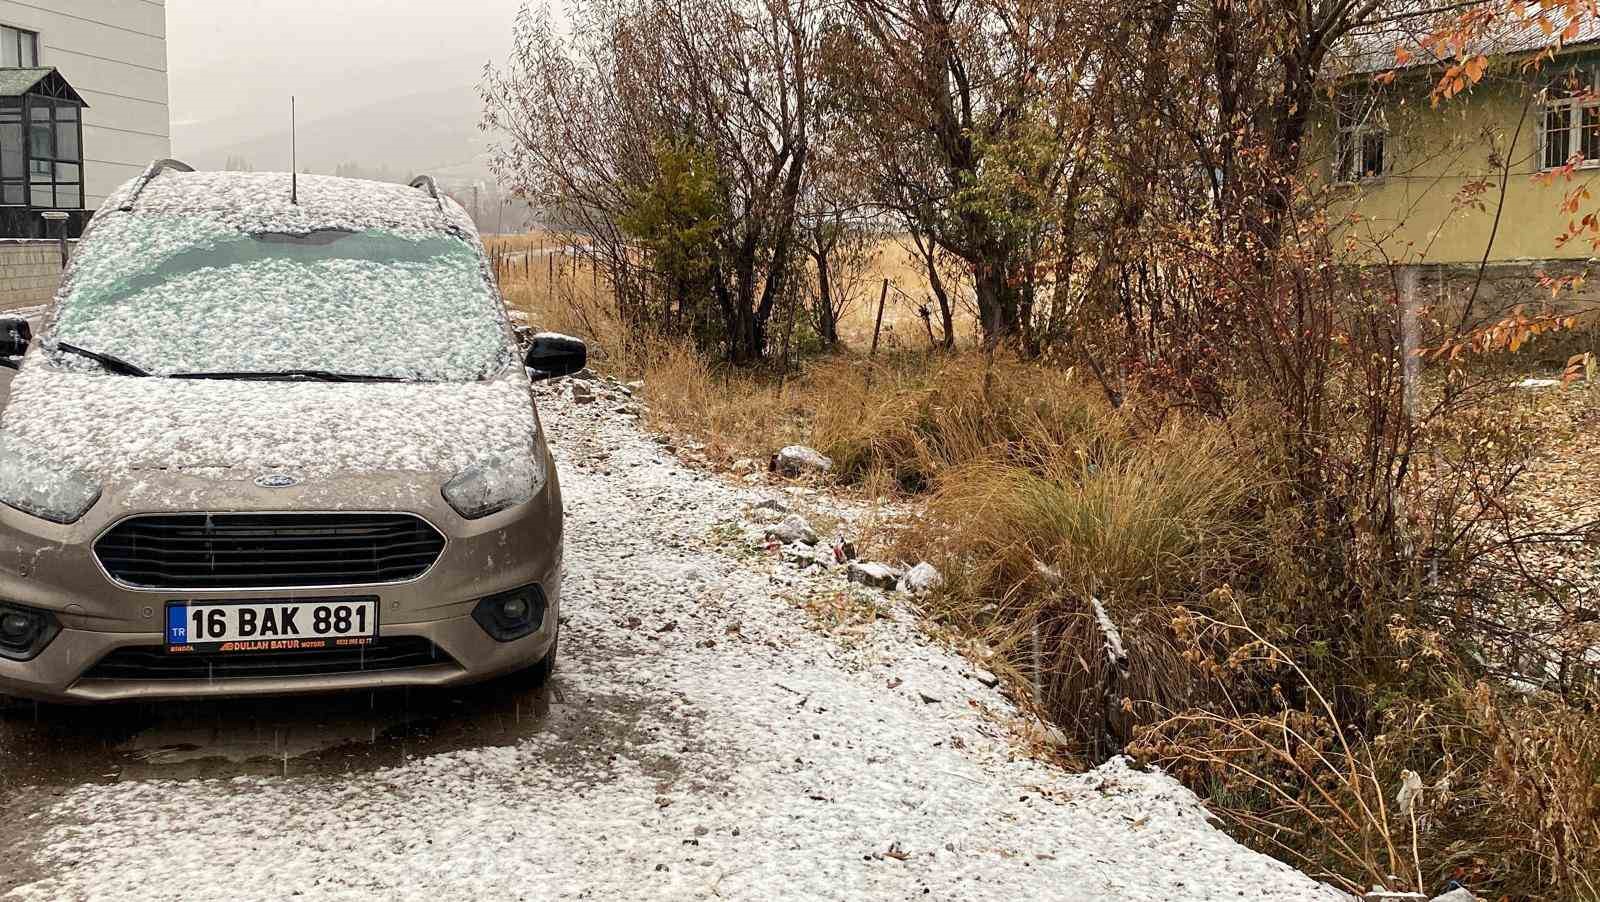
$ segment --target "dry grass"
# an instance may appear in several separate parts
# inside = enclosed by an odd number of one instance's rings
[[[581,336],[590,343],[592,365],[620,377],[644,379],[651,420],[658,428],[693,436],[705,443],[708,458],[724,464],[744,457],[761,460],[787,443],[802,442],[840,456],[849,480],[880,489],[888,487],[884,475],[873,471],[901,454],[896,446],[871,447],[880,428],[906,415],[936,416],[941,399],[929,393],[944,377],[929,368],[931,357],[897,350],[908,315],[920,331],[922,323],[899,293],[890,292],[880,356],[872,360],[853,350],[804,364],[799,374],[778,378],[713,366],[684,341],[631,334],[617,318],[605,283],[581,256],[562,251],[568,239],[548,233],[487,238],[501,286],[513,315],[537,327]],[[898,244],[887,242],[871,279],[891,278],[895,284],[926,284],[914,262]],[[862,313],[870,305],[857,304],[841,331],[869,346],[873,312]],[[963,410],[975,416],[983,400],[970,392],[980,383],[973,357],[951,370],[965,372]],[[904,471],[888,480],[914,483],[926,479],[926,469],[886,468]],[[927,447],[928,467],[934,457],[951,451]]]
[[[928,514],[880,543],[907,559],[933,559],[949,580],[927,609],[958,642],[985,650],[982,659],[1091,755],[1140,735],[1133,749],[1179,774],[1250,843],[1355,889],[1379,881],[1437,889],[1452,877],[1506,898],[1600,899],[1600,723],[1583,709],[1462,683],[1438,690],[1458,669],[1430,651],[1409,664],[1436,688],[1415,694],[1402,683],[1333,687],[1326,692],[1381,692],[1382,733],[1361,736],[1317,703],[1316,679],[1338,669],[1323,660],[1299,670],[1292,656],[1316,655],[1333,613],[1318,605],[1346,589],[1297,578],[1293,529],[1299,521],[1256,446],[1275,426],[1244,416],[1232,425],[1173,417],[1154,434],[1132,423],[1075,374],[976,353],[932,355],[914,305],[892,291],[879,355],[867,359],[877,295],[852,309],[841,328],[853,350],[811,361],[782,380],[713,366],[685,344],[628,334],[616,320],[601,282],[579,259],[523,256],[499,272],[510,304],[533,324],[590,339],[597,367],[644,382],[653,427],[701,439],[712,462],[764,457],[787,443],[808,443],[835,458],[837,479],[875,496],[894,490],[928,493]],[[818,624],[847,638],[879,614],[852,594],[805,602]],[[902,249],[885,247],[872,276],[923,291],[920,270]],[[1111,659],[1091,599],[1099,599],[1130,653],[1125,665]],[[1396,809],[1395,795],[1409,770],[1424,787],[1411,808]],[[550,235],[490,242],[516,253],[557,244]],[[1215,623],[1236,620],[1235,636],[1197,638],[1197,623]],[[1250,616],[1283,647],[1237,634]],[[1380,672],[1380,662],[1348,661],[1347,679]]]
[[[884,295],[884,312],[879,347],[890,350],[921,350],[929,345],[928,327],[918,313],[918,307],[925,304],[933,315],[932,330],[935,337],[942,337],[936,302],[933,298],[924,264],[905,237],[883,240],[874,251],[872,267],[861,277],[858,299],[847,308],[839,324],[840,340],[855,350],[865,350],[870,347],[877,316],[877,305],[880,294]],[[941,278],[955,305],[954,318],[958,345],[968,347],[977,345],[976,321],[970,297],[958,273],[941,269]],[[882,284],[887,278],[890,287],[886,295],[882,293]]]
[[[941,331],[923,263],[903,238],[884,239],[873,251],[871,265],[848,286],[853,298],[839,324],[840,337],[848,348],[862,353],[870,348],[876,321],[879,295],[884,294],[884,313],[879,345],[886,352],[927,349],[927,330],[918,312],[918,305],[925,304],[933,311],[935,335]],[[586,263],[561,249],[584,243],[579,236],[538,229],[527,233],[484,236],[485,246],[496,261],[501,284],[513,305],[553,320],[571,319],[562,309],[575,299],[587,306],[603,302],[602,286]],[[971,308],[970,296],[956,271],[941,273],[957,307],[954,313],[958,343],[967,346],[976,345],[976,319]],[[886,295],[881,290],[885,279],[890,283]],[[583,322],[593,322],[592,314]]]
[[[1036,706],[1073,736],[1100,749],[1114,748],[1131,736],[1134,725],[1192,704],[1206,692],[1200,675],[1185,662],[1170,626],[1176,604],[1205,597],[1232,577],[1234,569],[1261,556],[1266,537],[1250,505],[1264,479],[1218,428],[1196,423],[1172,423],[1159,435],[1131,435],[1113,412],[1083,402],[1092,413],[1072,435],[1043,420],[1031,435],[992,448],[989,454],[941,473],[924,528],[906,541],[936,550],[937,562],[952,576],[951,591],[944,596],[941,615],[984,640],[1031,689]],[[1093,607],[1098,600],[1130,655],[1125,664],[1109,659],[1106,631]],[[1115,673],[1116,700],[1110,706],[1102,693]]]

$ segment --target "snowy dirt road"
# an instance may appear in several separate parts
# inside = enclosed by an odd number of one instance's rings
[[[501,898],[1319,900],[1343,898],[1284,865],[1243,848],[1210,826],[1190,794],[1172,781],[1114,764],[1079,776],[1017,756],[1003,723],[1015,713],[968,663],[925,638],[904,599],[880,595],[881,615],[844,637],[822,631],[804,602],[846,590],[839,570],[800,571],[756,547],[742,511],[772,491],[732,486],[683,467],[610,404],[572,405],[558,386],[541,399],[568,506],[561,668],[544,690],[506,681],[459,692],[13,713],[0,723],[0,892],[19,899],[134,898]]]

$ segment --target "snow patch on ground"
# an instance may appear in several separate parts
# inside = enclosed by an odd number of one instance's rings
[[[1325,900],[1345,898],[1281,863],[1245,849],[1211,826],[1194,796],[1166,776],[1136,772],[1119,761],[1078,776],[1016,755],[992,713],[1015,714],[962,660],[930,641],[901,597],[873,595],[888,612],[844,643],[819,631],[799,602],[817,593],[853,592],[839,567],[802,573],[751,547],[740,512],[761,497],[685,468],[603,405],[574,406],[557,386],[540,391],[568,505],[562,658],[554,690],[568,709],[591,719],[577,743],[543,732],[514,746],[450,752],[359,775],[290,777],[78,786],[39,816],[41,881],[14,890],[16,898],[503,898],[905,898],[1131,900]]]

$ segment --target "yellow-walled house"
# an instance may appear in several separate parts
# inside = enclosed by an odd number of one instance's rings
[[[1477,291],[1474,309],[1488,315],[1522,304],[1551,301],[1544,279],[1593,273],[1594,282],[1562,296],[1600,300],[1600,229],[1584,231],[1581,220],[1591,212],[1600,221],[1600,41],[1567,47],[1535,68],[1528,68],[1529,53],[1495,56],[1483,80],[1465,93],[1434,103],[1429,96],[1439,70],[1419,67],[1384,76],[1369,72],[1351,75],[1330,84],[1327,108],[1316,119],[1305,149],[1316,179],[1334,194],[1333,210],[1350,218],[1344,232],[1358,255],[1372,261],[1415,265],[1423,301],[1439,305]],[[1570,209],[1567,199],[1584,188],[1592,194]]]

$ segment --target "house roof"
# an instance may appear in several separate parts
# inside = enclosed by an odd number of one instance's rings
[[[60,74],[58,70],[52,67],[13,68],[0,68],[0,97],[19,97],[26,94],[41,94],[70,100],[87,107],[83,99]]]
[[[1431,50],[1423,46],[1423,39],[1438,29],[1449,25],[1460,13],[1461,3],[1436,4],[1423,0],[1401,4],[1402,8],[1376,24],[1353,32],[1341,57],[1351,73],[1374,73],[1393,69],[1404,70],[1454,61],[1454,57],[1442,48]],[[1600,17],[1586,16],[1579,21],[1574,34],[1562,40],[1566,19],[1558,11],[1550,11],[1552,31],[1549,35],[1536,23],[1517,21],[1508,16],[1502,17],[1468,46],[1468,52],[1497,56],[1531,53],[1557,47],[1568,50],[1600,42]],[[1410,57],[1404,65],[1397,64],[1397,51],[1403,49]]]

